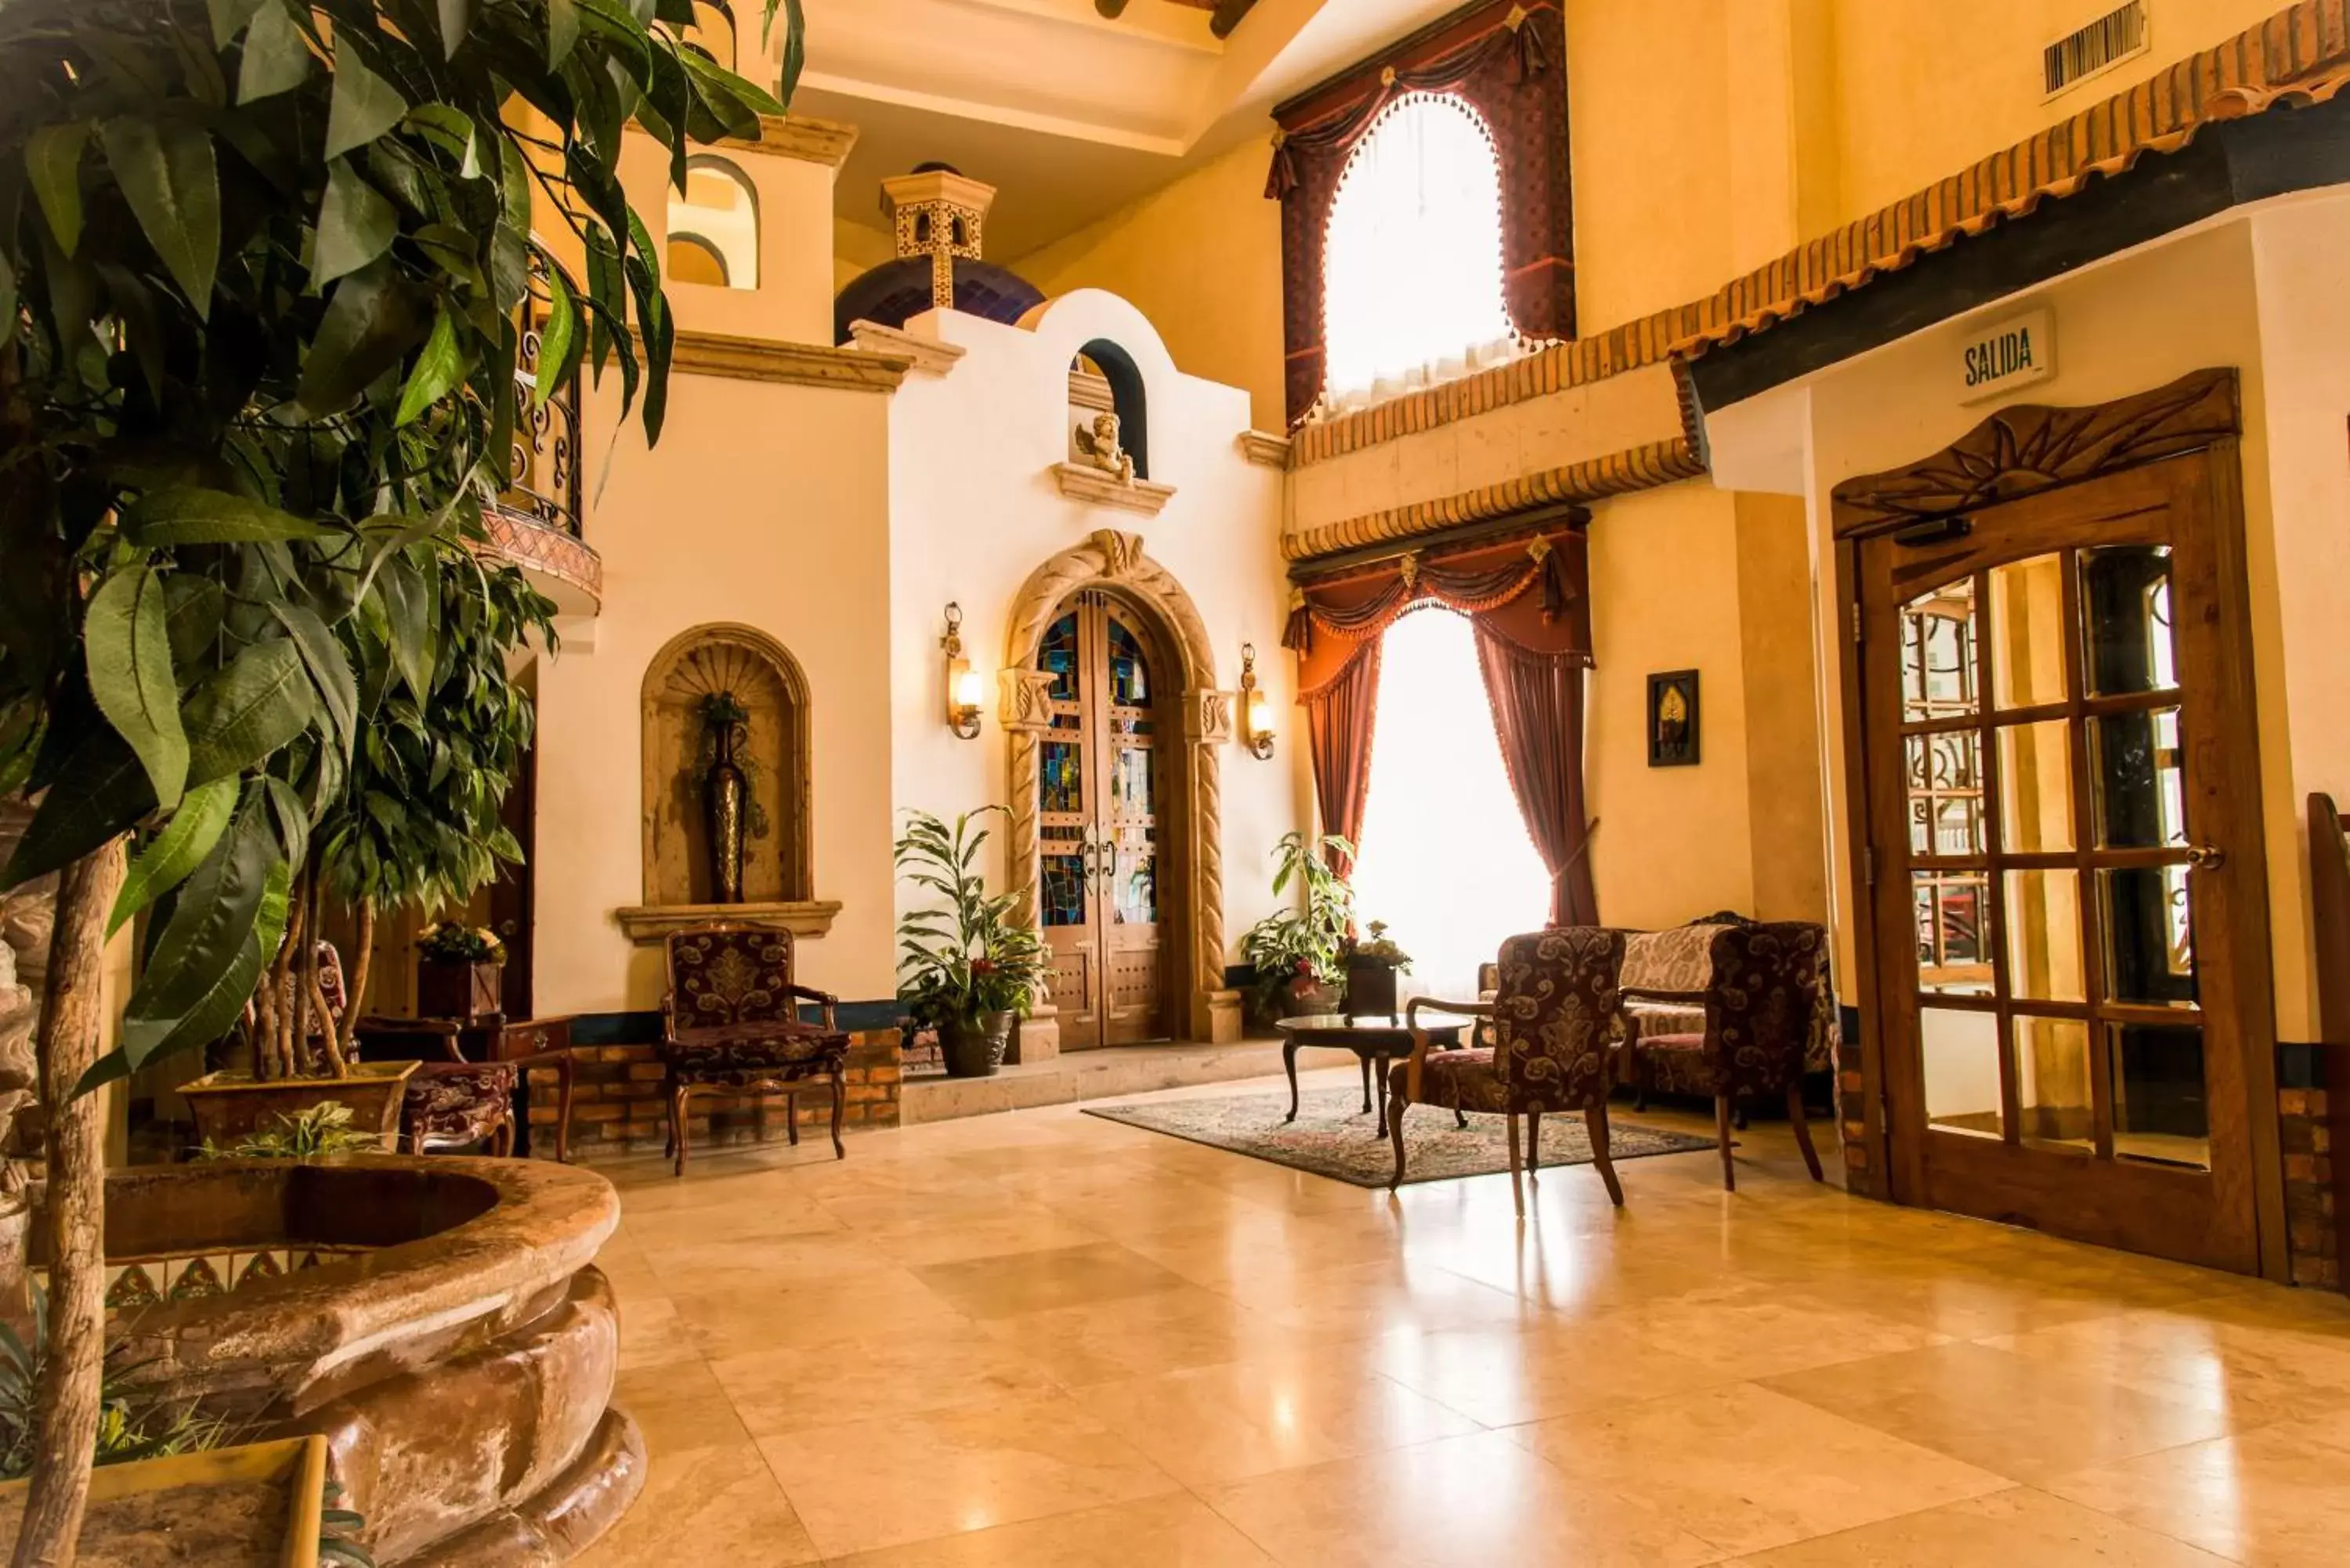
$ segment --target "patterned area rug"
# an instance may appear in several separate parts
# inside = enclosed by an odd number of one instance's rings
[[[1373,1137],[1374,1116],[1361,1112],[1358,1088],[1305,1091],[1296,1122],[1284,1125],[1286,1092],[1087,1107],[1088,1114],[1367,1188],[1385,1187],[1393,1173],[1393,1149],[1384,1135]],[[1405,1115],[1406,1184],[1505,1172],[1508,1168],[1505,1125],[1499,1116],[1471,1114],[1464,1129],[1444,1107],[1416,1105]],[[1616,1160],[1714,1148],[1712,1140],[1634,1124],[1619,1115],[1611,1117],[1610,1155]],[[1593,1157],[1580,1115],[1550,1115],[1542,1119],[1542,1167],[1588,1164]]]

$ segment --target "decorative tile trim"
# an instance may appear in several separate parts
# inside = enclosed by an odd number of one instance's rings
[[[1051,470],[1062,496],[1148,515],[1157,515],[1175,493],[1175,487],[1139,478],[1122,483],[1117,476],[1092,465],[1064,462]]]
[[[843,904],[837,900],[800,900],[796,901],[623,907],[615,910],[615,918],[634,943],[645,945],[663,940],[667,936],[702,925],[725,920],[782,927],[796,936],[821,937],[827,934]]]
[[[1295,469],[1529,399],[1545,396],[1671,357],[1690,358],[1761,330],[2004,221],[2078,192],[2095,178],[2124,172],[2147,154],[2178,151],[2206,124],[2329,100],[2350,86],[2350,0],[2304,0],[2266,21],[1960,172],[1803,245],[1703,298],[1338,419],[1303,425],[1293,433]]]
[[[1535,506],[1597,500],[1702,476],[1708,472],[1685,438],[1648,444],[1449,496],[1382,510],[1285,535],[1281,544],[1284,560],[1295,561],[1514,514]]]
[[[858,128],[845,123],[802,115],[778,116],[760,115],[761,135],[757,140],[726,138],[718,142],[719,147],[733,151],[780,156],[825,164],[837,171],[845,161],[859,137]]]
[[[863,319],[852,323],[849,329],[855,346],[859,351],[909,359],[914,373],[943,378],[966,356],[966,348],[917,336],[906,330]]]
[[[1254,430],[1242,431],[1236,440],[1244,458],[1252,463],[1285,471],[1290,465],[1293,442],[1289,438]]]
[[[712,333],[679,332],[675,340],[671,364],[674,372],[761,382],[888,393],[895,390],[913,367],[912,359],[891,353],[757,339]]]
[[[526,570],[541,572],[575,587],[600,607],[602,576],[600,556],[577,538],[500,505],[483,508],[486,551]]]

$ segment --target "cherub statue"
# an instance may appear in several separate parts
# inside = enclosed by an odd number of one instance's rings
[[[1117,476],[1122,484],[1132,485],[1136,480],[1135,464],[1131,454],[1124,451],[1119,441],[1120,423],[1118,416],[1113,411],[1102,411],[1096,416],[1089,428],[1080,425],[1073,431],[1078,450],[1096,466]]]

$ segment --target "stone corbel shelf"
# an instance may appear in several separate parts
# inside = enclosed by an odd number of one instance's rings
[[[851,338],[858,350],[908,359],[916,373],[943,378],[967,354],[964,347],[918,337],[914,334],[861,318],[850,325]]]
[[[1236,441],[1246,460],[1258,465],[1285,470],[1289,465],[1293,441],[1287,437],[1253,430],[1242,432]]]
[[[782,927],[798,937],[821,937],[827,934],[843,904],[837,900],[783,901],[625,907],[615,910],[617,919],[632,941],[642,946],[664,940],[668,936],[702,925],[728,922]]]
[[[1153,516],[1157,515],[1175,493],[1175,487],[1141,479],[1124,484],[1115,475],[1088,464],[1063,462],[1052,469],[1060,493],[1066,497]]]

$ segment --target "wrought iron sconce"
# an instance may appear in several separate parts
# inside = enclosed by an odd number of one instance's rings
[[[962,739],[974,739],[981,733],[983,696],[980,676],[964,655],[959,633],[963,616],[958,602],[951,602],[944,607],[947,629],[940,643],[945,657],[945,686],[948,723],[953,734]]]
[[[1260,760],[1267,760],[1273,755],[1274,743],[1271,701],[1257,683],[1254,669],[1255,652],[1253,643],[1244,643],[1243,652],[1243,663],[1239,690],[1243,741],[1252,755]]]

